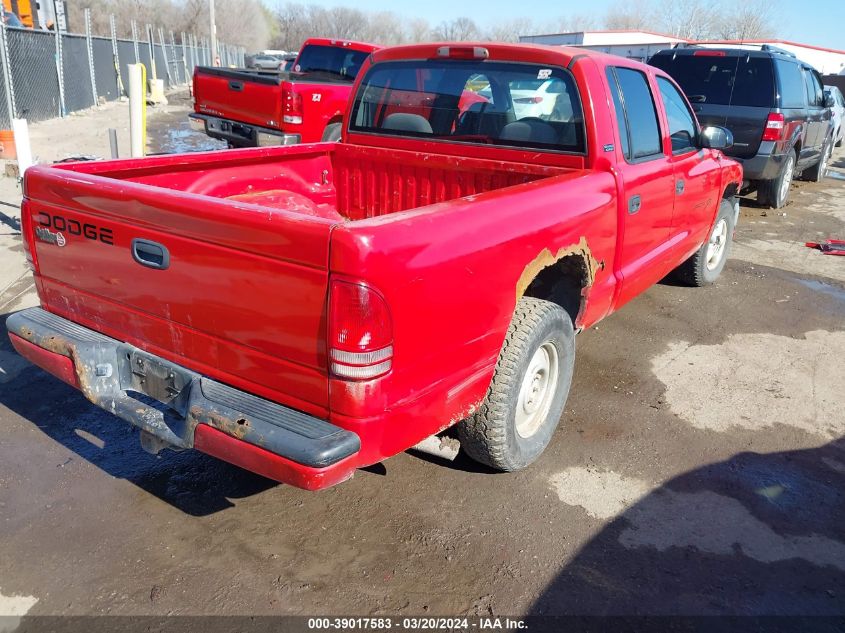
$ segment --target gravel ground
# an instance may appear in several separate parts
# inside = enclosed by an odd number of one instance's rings
[[[472,614],[845,614],[845,263],[802,246],[805,241],[845,235],[845,182],[831,176],[819,184],[796,184],[791,204],[777,213],[744,200],[732,258],[717,285],[700,290],[662,283],[579,337],[574,388],[551,446],[535,465],[519,473],[494,475],[461,456],[452,464],[406,452],[360,473],[343,485],[314,494],[283,486],[194,452],[148,456],[127,424],[96,409],[74,390],[18,359],[3,336],[0,353],[0,614]],[[208,141],[187,130],[183,97],[151,118],[151,151],[200,148]],[[24,270],[14,208],[0,208],[0,259],[5,270]],[[0,299],[4,314],[36,301],[26,275],[13,280]],[[833,159],[833,172],[845,175],[845,153]],[[5,201],[15,203],[8,181],[0,189]]]

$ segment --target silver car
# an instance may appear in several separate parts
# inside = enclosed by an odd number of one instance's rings
[[[273,55],[259,54],[252,57],[251,67],[262,70],[278,70],[284,61]]]
[[[826,85],[824,88],[825,93],[833,98],[834,104],[831,108],[833,129],[833,138],[835,147],[840,147],[845,139],[845,98],[838,87]]]

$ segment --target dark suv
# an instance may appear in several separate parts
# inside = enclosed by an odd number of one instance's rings
[[[820,75],[816,70],[786,51],[765,45],[756,49],[738,48],[706,48],[693,46],[660,51],[649,60],[650,64],[669,73],[684,90],[701,124],[727,127],[734,135],[734,145],[725,153],[741,162],[748,185],[757,189],[759,203],[778,208],[786,203],[792,178],[796,173],[808,180],[819,180],[823,177],[832,146],[830,105],[824,94]]]

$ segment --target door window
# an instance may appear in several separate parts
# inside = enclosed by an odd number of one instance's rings
[[[821,107],[823,106],[823,90],[820,82],[811,69],[804,67],[804,73],[805,83],[808,103],[810,106]]]
[[[661,139],[654,100],[648,85],[647,77],[643,72],[617,66],[614,70],[624,106],[629,145],[628,159],[634,161],[662,155]]]
[[[805,104],[805,88],[802,80],[800,68],[796,63],[789,61],[778,59],[774,59],[778,73],[780,86],[781,108],[803,108]]]
[[[683,97],[671,82],[662,77],[658,77],[657,82],[666,110],[673,153],[681,153],[696,149],[696,137],[697,133],[695,120]]]
[[[606,73],[614,105],[621,145],[625,157],[630,159],[630,154],[629,137],[626,116],[615,75],[612,68],[607,68]]]

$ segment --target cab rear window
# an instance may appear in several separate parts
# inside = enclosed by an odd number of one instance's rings
[[[368,53],[337,46],[312,45],[304,46],[296,62],[294,72],[306,74],[313,73],[322,73],[335,76],[348,81],[354,81],[360,68],[367,57]]]
[[[724,56],[702,55],[659,55],[652,58],[649,63],[667,72],[681,87],[691,103],[703,103],[717,105],[764,107],[769,108],[774,107],[775,95],[772,61],[769,57],[753,57],[749,55],[728,55]]]
[[[374,65],[362,80],[354,100],[350,126],[350,131],[463,143],[493,145],[585,154],[583,111],[575,83],[569,72],[563,68],[476,60],[452,60],[385,62]]]

